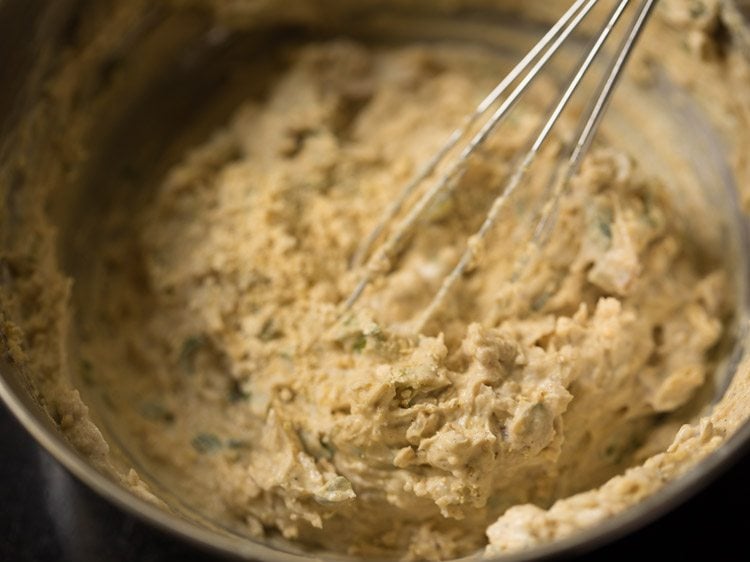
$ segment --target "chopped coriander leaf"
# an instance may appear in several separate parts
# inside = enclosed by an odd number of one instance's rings
[[[290,361],[288,362],[293,362],[294,356],[293,358],[293,354],[287,351],[280,351],[279,353],[278,351],[278,356],[285,360]]]
[[[260,340],[265,342],[274,340],[279,338],[283,336],[283,332],[279,329],[275,322],[273,318],[269,318],[263,325],[258,336]]]
[[[247,449],[251,448],[251,443],[247,440],[236,438],[231,438],[227,440],[227,447],[231,449]]]
[[[354,342],[352,349],[358,353],[364,350],[367,344],[367,338],[364,334],[360,334]]]
[[[691,3],[690,9],[690,13],[691,17],[695,18],[699,18],[701,16],[706,12],[706,8],[701,1],[695,1]]]
[[[539,311],[544,308],[544,307],[552,295],[548,292],[544,292],[533,300],[531,304],[532,311]]]
[[[205,454],[210,454],[216,452],[222,448],[222,442],[215,434],[209,433],[199,433],[192,439],[191,443],[193,447],[198,453]]]
[[[174,421],[175,417],[173,413],[160,404],[152,401],[142,403],[139,409],[140,414],[145,418],[150,420],[159,422],[170,423]]]
[[[179,357],[179,362],[182,368],[189,374],[193,374],[195,371],[195,360],[197,354],[206,343],[205,336],[192,336],[185,339],[182,345]]]
[[[320,445],[323,451],[323,457],[329,460],[333,458],[335,451],[335,447],[331,443],[324,439],[320,439]]]

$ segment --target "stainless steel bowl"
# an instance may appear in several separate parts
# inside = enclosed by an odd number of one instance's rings
[[[547,2],[496,2],[489,0],[426,1],[366,0],[348,3],[322,0],[290,2],[287,10],[260,9],[241,31],[216,26],[201,8],[138,0],[0,0],[0,52],[4,62],[0,67],[0,202],[12,211],[13,201],[46,180],[45,170],[57,170],[62,181],[49,192],[48,212],[58,228],[58,256],[63,269],[75,280],[87,266],[86,254],[105,241],[97,237],[96,222],[81,220],[111,205],[140,205],[147,201],[148,190],[185,148],[205,137],[247,97],[262,94],[267,84],[247,78],[259,73],[272,78],[276,62],[273,54],[279,45],[341,35],[377,42],[471,41],[497,50],[498,56],[512,57],[554,11]],[[624,84],[625,93],[666,114],[663,125],[674,135],[692,136],[694,141],[681,147],[644,144],[650,132],[633,125],[632,104],[615,104],[603,134],[623,141],[656,175],[669,175],[676,162],[684,170],[681,185],[696,185],[697,200],[685,197],[686,215],[709,204],[721,218],[707,237],[723,238],[736,259],[739,301],[736,344],[731,362],[725,367],[726,379],[750,379],[750,364],[746,356],[749,243],[734,184],[744,180],[727,159],[721,124],[716,124],[699,91],[690,95],[673,83],[668,74],[646,97]],[[284,544],[260,544],[217,527],[190,506],[180,506],[156,485],[174,511],[163,510],[134,496],[111,476],[98,471],[64,436],[44,405],[46,401],[31,376],[9,352],[7,335],[1,332],[0,396],[30,433],[71,472],[107,500],[173,534],[227,555],[264,560],[317,559]],[[750,425],[743,422],[720,449],[658,493],[628,511],[572,537],[501,559],[519,560],[580,551],[594,547],[643,526],[696,492],[750,446]],[[71,68],[71,55],[99,40],[100,52]],[[70,92],[49,92],[52,79],[68,72]],[[71,298],[73,308],[86,306],[86,286],[75,285]],[[13,212],[1,232],[0,244],[11,244]],[[737,417],[746,418],[741,386],[734,403]],[[120,34],[101,34],[103,24],[120,26]],[[117,450],[117,434],[104,423],[106,435]],[[145,189],[134,192],[134,176]],[[127,449],[115,452],[128,462]],[[729,33],[747,33],[743,25]]]

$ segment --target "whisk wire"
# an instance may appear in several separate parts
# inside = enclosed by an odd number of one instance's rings
[[[478,105],[459,127],[455,129],[441,147],[418,171],[408,182],[396,198],[385,210],[379,219],[376,225],[361,244],[352,260],[351,265],[355,267],[361,265],[377,239],[381,235],[385,228],[396,216],[401,210],[405,202],[413,193],[434,171],[450,152],[476,123],[499,99],[533,62],[546,47],[558,36],[560,32],[581,9],[590,0],[577,0],[544,36],[505,77]]]
[[[402,242],[414,227],[419,219],[437,198],[454,181],[464,168],[466,161],[499,125],[518,102],[520,98],[563,44],[580,24],[599,0],[587,0],[580,12],[573,15],[570,22],[564,28],[512,92],[502,103],[487,122],[461,152],[456,160],[418,200],[396,227],[394,231],[375,255],[371,257],[366,266],[365,271],[354,290],[342,307],[340,316],[349,310],[361,296],[366,288],[379,273],[390,268],[390,262],[401,247]]]
[[[599,0],[577,0],[549,31],[477,107],[473,113],[449,136],[448,140],[404,188],[396,199],[386,210],[355,256],[354,264],[362,264],[366,258],[364,270],[354,290],[342,306],[339,318],[354,305],[375,277],[391,269],[391,262],[401,250],[404,240],[409,236],[423,214],[445,191],[454,187],[466,169],[467,161],[503,121],[560,48],[597,4]],[[417,332],[421,331],[441,306],[453,287],[473,263],[509,199],[522,183],[540,151],[629,5],[631,0],[618,0],[590,47],[577,65],[548,117],[540,126],[532,143],[493,202],[478,231],[471,236],[457,264],[444,280],[431,302],[417,318],[412,326]],[[582,115],[569,156],[553,173],[552,193],[543,206],[532,234],[530,246],[534,252],[540,247],[556,216],[560,198],[579,169],[583,157],[589,148],[624,68],[657,0],[642,0],[613,57],[597,86],[595,96]],[[498,103],[498,107],[461,150],[457,157],[412,206],[377,251],[367,259],[367,255],[387,226],[400,212],[406,201],[489,110]],[[527,252],[517,264],[524,268],[531,254]],[[518,80],[516,87],[503,99],[503,95]]]
[[[479,251],[487,235],[493,227],[506,203],[522,182],[545,142],[605,43],[631,0],[621,0],[614,8],[591,48],[587,51],[553,110],[551,116],[542,124],[533,144],[523,158],[521,165],[517,167],[505,187],[494,201],[480,229],[470,239],[458,263],[444,280],[438,292],[428,306],[419,317],[415,326],[416,331],[421,331],[432,316],[440,307],[455,283],[461,278]],[[580,154],[577,150],[573,154]]]
[[[629,59],[635,45],[655,4],[655,0],[643,0],[634,19],[622,40],[616,55],[611,62],[594,98],[588,110],[584,113],[577,132],[577,142],[555,186],[554,192],[543,208],[532,238],[532,246],[535,252],[542,246],[554,220],[561,196],[569,186],[570,182],[579,170],[583,157],[588,151],[620,77]]]

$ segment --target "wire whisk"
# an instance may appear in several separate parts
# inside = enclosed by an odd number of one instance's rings
[[[561,48],[602,0],[576,0],[554,25],[448,138],[445,143],[417,172],[383,213],[376,225],[362,243],[352,261],[352,266],[361,268],[362,272],[353,291],[341,306],[341,315],[350,310],[360,299],[368,286],[377,278],[390,272],[397,257],[414,231],[420,219],[442,195],[453,187],[466,169],[467,161],[506,120],[507,116]],[[512,194],[518,189],[564,111],[631,4],[631,0],[615,0],[613,7],[556,100],[552,110],[532,137],[530,148],[522,155],[503,188],[492,203],[478,231],[471,236],[457,264],[445,278],[431,302],[414,321],[413,330],[419,333],[439,309],[451,291],[473,262]],[[641,33],[653,10],[656,0],[641,0],[636,7],[626,30],[599,82],[586,110],[582,115],[567,158],[562,160],[554,175],[555,180],[548,200],[544,203],[532,235],[532,248],[540,246],[554,219],[559,200],[578,171],[582,160],[589,149],[613,93]],[[465,145],[411,207],[404,209],[406,203],[463,141]],[[469,132],[477,128],[483,118],[487,120],[470,139]],[[390,232],[385,231],[402,215]],[[385,235],[385,240],[376,248],[377,241]]]

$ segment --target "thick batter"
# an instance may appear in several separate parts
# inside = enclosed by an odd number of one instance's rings
[[[651,451],[666,447],[713,369],[712,349],[720,342],[729,311],[727,278],[679,226],[660,185],[641,174],[627,155],[602,146],[595,150],[564,200],[548,245],[519,271],[514,265],[530,231],[530,222],[561,141],[544,154],[528,189],[509,206],[474,272],[460,284],[423,335],[405,332],[402,325],[426,306],[502,184],[540,115],[527,108],[475,158],[454,192],[433,208],[392,273],[375,284],[353,311],[337,322],[337,309],[357,279],[349,261],[387,202],[487,90],[495,73],[491,56],[457,48],[373,50],[348,42],[302,47],[265,102],[248,104],[207,143],[191,152],[169,174],[149,209],[135,220],[137,236],[109,245],[95,288],[81,355],[89,375],[111,402],[112,423],[138,453],[147,473],[182,496],[189,505],[232,527],[259,535],[276,532],[308,544],[351,554],[443,558],[470,553],[486,545],[485,529],[510,507],[524,503],[547,508],[554,500],[599,485]]]
[[[207,0],[131,1],[90,13],[78,33],[94,30],[94,42],[77,44],[73,25],[60,68],[0,163],[0,340],[4,355],[20,368],[53,422],[90,462],[145,499],[195,512],[244,536],[285,537],[306,548],[411,559],[440,559],[474,552],[505,553],[561,538],[625,510],[670,482],[723,443],[748,416],[750,367],[745,359],[726,398],[703,419],[734,317],[732,272],[705,243],[710,220],[683,221],[674,197],[630,157],[601,137],[563,200],[547,245],[518,268],[554,163],[575,122],[564,122],[530,173],[531,181],[512,199],[471,272],[461,281],[421,335],[409,330],[407,323],[423,311],[503,184],[557,86],[546,81],[474,159],[453,191],[432,207],[390,272],[372,285],[351,312],[338,318],[339,304],[351,293],[360,272],[351,260],[385,206],[508,67],[483,49],[432,45],[384,49],[339,40],[286,50],[286,66],[262,101],[248,101],[208,139],[183,155],[146,203],[84,210],[61,224],[105,241],[80,244],[81,272],[71,282],[60,263],[60,239],[56,208],[74,201],[98,139],[96,123],[160,75],[158,52],[184,51],[180,39],[206,23],[189,10],[209,6],[220,25],[208,37],[267,22],[308,23],[346,4],[319,0],[266,2]],[[661,0],[656,34],[644,37],[629,76],[648,84],[653,64],[667,51],[669,78],[694,91],[729,142],[733,170],[742,189],[749,174],[746,40],[727,44],[732,21],[715,0]],[[133,23],[170,13],[154,39]],[[559,15],[558,3],[540,3],[535,9]],[[750,191],[743,189],[744,211],[750,210]],[[656,114],[641,126],[660,128]],[[446,0],[440,10],[463,4]]]

